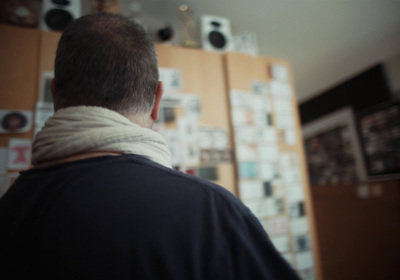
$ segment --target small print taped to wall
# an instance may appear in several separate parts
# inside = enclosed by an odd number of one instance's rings
[[[20,110],[0,110],[0,134],[21,133],[27,132],[31,129],[32,125],[32,111]]]

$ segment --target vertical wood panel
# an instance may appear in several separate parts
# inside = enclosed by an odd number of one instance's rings
[[[0,25],[0,36],[1,40],[0,49],[0,109],[12,109],[29,110],[33,111],[38,90],[37,85],[38,54],[39,52],[39,31],[34,29],[29,29],[4,25]],[[32,138],[33,129],[27,133],[9,134],[0,134],[0,146],[8,146],[8,140],[10,137],[27,138]]]

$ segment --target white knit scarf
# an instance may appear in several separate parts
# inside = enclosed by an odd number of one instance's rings
[[[78,106],[59,110],[48,120],[43,128],[35,137],[32,148],[32,164],[35,165],[44,161],[61,159],[70,156],[88,152],[114,152],[128,154],[135,154],[144,156],[151,160],[167,167],[171,167],[171,155],[164,139],[160,134],[149,129],[141,127],[115,111],[100,107],[88,106]]]

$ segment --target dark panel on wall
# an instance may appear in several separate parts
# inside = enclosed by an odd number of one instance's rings
[[[352,106],[355,112],[391,99],[390,89],[387,80],[383,65],[380,64],[373,67],[359,75],[343,83],[300,105],[301,124],[305,124],[322,116],[344,107],[348,106]]]

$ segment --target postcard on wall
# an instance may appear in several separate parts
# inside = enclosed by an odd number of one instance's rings
[[[182,94],[182,100],[183,104],[182,104],[185,109],[186,116],[195,118],[200,119],[202,116],[202,109],[201,100],[199,96],[198,95],[190,94]]]
[[[31,140],[25,139],[19,139],[11,138],[9,141],[8,154],[8,158],[7,169],[17,170],[21,169],[25,169],[29,167],[30,166],[31,150]]]
[[[236,147],[236,155],[239,162],[244,161],[258,161],[258,153],[256,148],[254,145],[242,144],[237,144]]]
[[[276,162],[278,161],[279,153],[278,147],[275,145],[259,145],[258,148],[258,155],[261,162]]]
[[[32,111],[22,110],[0,110],[0,134],[21,133],[27,132],[31,129],[32,125]]]
[[[273,80],[271,81],[270,82],[270,87],[271,95],[275,97],[279,97],[292,98],[293,96],[291,85],[289,83]]]
[[[257,181],[243,181],[239,182],[239,191],[240,199],[244,201],[259,199],[263,197],[263,186],[261,181],[255,180]]]
[[[267,95],[269,91],[268,87],[268,83],[264,82],[257,81],[253,81],[251,84],[252,92],[257,95]]]
[[[307,217],[302,217],[298,218],[294,218],[290,220],[290,224],[291,232],[294,234],[303,233],[308,232],[309,228],[308,227],[308,222]]]
[[[35,134],[36,136],[36,132],[42,128],[47,120],[54,114],[54,104],[51,102],[38,101],[36,104],[35,113],[35,121],[34,119],[35,127]]]
[[[183,82],[181,70],[178,68],[166,68],[160,67],[159,70],[159,80],[163,82],[165,92],[172,91],[177,91],[181,90],[183,86]]]
[[[282,253],[285,252],[289,251],[290,247],[289,244],[289,236],[286,234],[279,234],[281,235],[276,235],[271,237],[271,241],[277,250],[277,251]]]
[[[272,79],[286,82],[288,79],[289,78],[287,66],[278,63],[274,63],[270,65],[270,72]]]
[[[231,111],[231,116],[233,125],[236,126],[246,125],[250,125],[254,123],[254,113],[252,110],[248,110],[240,108],[233,108]]]
[[[255,132],[256,132],[254,127],[250,126],[237,126],[239,127],[235,127],[234,132],[235,130],[235,140],[237,144],[243,144],[241,143],[250,144],[254,144],[256,141],[255,136],[256,138]]]
[[[277,217],[271,218],[266,222],[268,230],[267,233],[271,235],[279,234],[288,232],[288,222],[287,217],[283,216],[281,216]]]
[[[253,96],[250,92],[238,90],[231,90],[229,94],[231,107],[236,108],[234,107],[245,108],[251,108],[252,110],[253,104]]]
[[[217,150],[224,150],[229,148],[229,142],[227,129],[223,128],[214,128],[212,132],[213,144],[213,148]]]
[[[197,142],[198,138],[198,124],[197,119],[188,117],[183,117],[178,119],[177,124],[178,122],[178,127],[180,140],[183,142]]]
[[[258,178],[259,174],[259,167],[257,162],[240,162],[238,163],[239,169],[239,177],[242,179],[253,179]]]
[[[300,252],[309,251],[311,246],[310,243],[310,239],[308,233],[306,234],[297,235],[293,236],[294,246],[296,252]]]
[[[263,199],[263,213],[265,217],[269,217],[277,215],[275,204],[275,199],[270,197]]]
[[[307,251],[305,252],[300,252],[295,254],[296,269],[301,270],[312,268],[314,265],[313,259],[311,251]]]
[[[263,212],[263,204],[262,200],[252,200],[250,201],[244,201],[244,203],[257,218],[262,218],[264,217]]]
[[[54,72],[47,71],[43,71],[45,72],[42,72],[42,78],[40,88],[40,92],[39,96],[40,96],[39,100],[41,101],[53,103],[53,99],[51,89],[51,81],[54,77]]]
[[[305,208],[304,201],[297,201],[293,202],[290,202],[289,205],[289,215],[292,217],[298,218],[299,217],[305,216]]]
[[[285,152],[280,154],[280,164],[283,169],[290,167],[299,166],[299,159],[297,153],[293,152]]]
[[[182,142],[180,145],[181,150],[180,151],[181,165],[185,167],[195,167],[199,165],[200,163],[200,150],[198,146],[197,142]]]
[[[202,149],[212,149],[214,144],[213,143],[213,128],[210,126],[198,126],[198,140],[199,148]]]
[[[276,134],[276,132],[274,128],[270,128],[266,127],[268,128],[259,128],[256,130],[257,136],[256,138],[259,143],[263,143],[265,144],[269,143],[271,144],[275,144],[277,139]]]
[[[259,166],[260,166],[259,169],[260,174],[259,175],[261,179],[266,180],[272,180],[276,178],[280,177],[280,174],[278,166],[276,163],[260,163]]]
[[[288,203],[293,202],[303,201],[304,199],[304,194],[301,183],[296,183],[294,184],[290,183],[292,184],[287,184],[285,188],[285,194],[286,200]]]
[[[294,167],[285,168],[287,169],[283,170],[283,176],[284,182],[288,185],[291,183],[301,182],[301,175],[299,167],[298,167],[292,166]]]
[[[254,97],[253,95],[253,107],[254,111],[265,112],[271,112],[271,105],[270,100],[268,96],[259,96],[255,95]]]

